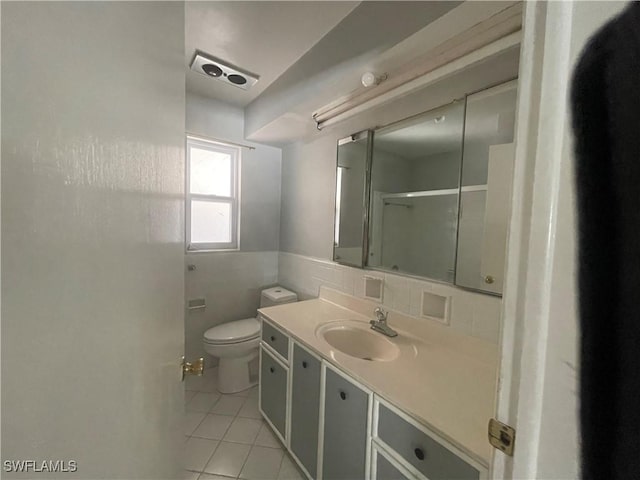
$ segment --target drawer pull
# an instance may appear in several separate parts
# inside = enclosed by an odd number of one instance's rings
[[[420,460],[424,460],[425,456],[424,452],[423,450],[419,448],[415,448],[414,453],[416,457]]]
[[[340,391],[339,395],[342,400],[346,400],[347,396],[347,393],[344,391]]]
[[[274,373],[275,371],[276,370],[272,367],[269,368],[271,369],[269,369],[271,373]]]
[[[274,342],[276,339],[276,337],[274,336],[270,336],[270,341]]]
[[[306,369],[308,365],[306,361],[302,361],[302,367]]]

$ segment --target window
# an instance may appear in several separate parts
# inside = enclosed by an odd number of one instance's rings
[[[233,146],[192,137],[187,137],[187,168],[186,225],[187,249],[191,251],[237,249],[239,245],[238,235],[239,219],[239,171],[240,153],[239,148]]]

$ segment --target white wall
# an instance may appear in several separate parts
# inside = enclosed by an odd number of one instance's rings
[[[188,310],[185,319],[185,349],[187,358],[205,357],[206,365],[211,366],[218,362],[212,357],[207,356],[202,345],[203,334],[208,328],[224,322],[255,316],[260,300],[260,292],[263,287],[276,285],[278,280],[278,251],[267,251],[263,252],[226,252],[187,254],[187,262],[196,265],[196,271],[186,271],[185,290],[187,300],[195,298],[205,298],[207,307],[203,310]]]
[[[436,189],[457,188],[459,181],[459,177],[461,165],[461,150],[448,152],[431,155],[422,159],[413,162],[414,169],[411,174],[412,183],[411,188],[416,191]]]
[[[183,327],[184,95],[184,6],[180,3],[126,2],[2,2],[2,460],[77,460],[79,471],[54,478],[175,478],[180,463],[183,398],[179,374]],[[33,474],[15,474],[16,478],[34,478]]]
[[[279,248],[280,214],[281,149],[251,143],[244,140],[244,111],[226,103],[187,92],[186,101],[186,129],[188,133],[254,146],[255,150],[243,148],[241,152],[241,205],[240,252],[208,252],[188,253],[185,258],[186,265],[195,265],[196,271],[187,271],[185,289],[186,300],[204,297],[207,305],[205,310],[187,310],[185,329],[185,348],[187,358],[192,359],[204,356],[208,365],[213,365],[215,360],[205,354],[202,344],[203,334],[208,328],[227,321],[254,316],[259,305],[259,292],[263,288],[277,283],[277,252]]]

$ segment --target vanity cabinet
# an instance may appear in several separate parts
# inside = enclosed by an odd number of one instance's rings
[[[375,445],[381,445],[383,450],[390,452],[406,470],[415,472],[413,477],[431,480],[479,480],[486,477],[487,470],[471,461],[463,460],[461,452],[455,452],[453,447],[408,416],[376,396],[374,407],[374,416],[375,420],[372,435],[372,440]],[[389,466],[382,462],[382,471],[388,471]],[[388,480],[378,475],[378,480]]]
[[[262,345],[260,346],[260,371],[259,394],[259,407],[262,414],[271,424],[286,444],[287,420],[287,398],[289,369]]]
[[[322,478],[326,480],[340,480],[363,479],[367,477],[367,461],[369,418],[369,407],[371,399],[371,394],[356,385],[342,374],[326,366],[325,367],[322,466]]]
[[[328,480],[485,480],[488,475],[486,468],[399,409],[353,379],[349,375],[300,344],[275,326],[263,319],[260,360],[259,409],[308,478]]]
[[[290,400],[291,408],[290,449],[299,462],[310,476],[317,479],[319,421],[321,386],[321,360],[307,350],[294,342],[292,359],[290,364],[291,376],[291,396]]]

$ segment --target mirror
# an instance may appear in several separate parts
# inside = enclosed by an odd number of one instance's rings
[[[455,281],[456,285],[498,294],[502,294],[508,224],[511,207],[511,190],[514,160],[514,134],[517,87],[516,80],[502,85],[467,96],[466,105],[463,160],[462,167],[459,230]]]
[[[367,239],[366,235],[367,209],[369,190],[369,179],[368,175],[371,143],[371,132],[365,131],[338,141],[335,214],[334,237],[334,260],[339,263],[360,267],[364,266],[364,253],[366,249]]]
[[[371,177],[368,266],[453,283],[454,279],[458,214],[458,201],[462,148],[464,113],[464,104],[460,101],[375,131],[373,141]]]
[[[514,141],[517,80],[468,95],[465,99],[376,130],[360,132],[338,142],[334,260],[348,265],[402,273],[442,281],[470,289],[501,295],[503,289],[508,225],[511,208],[511,190],[514,161]]]

